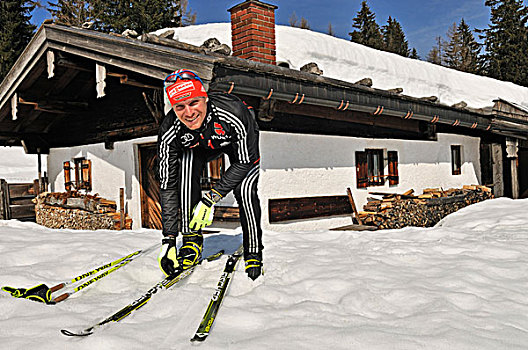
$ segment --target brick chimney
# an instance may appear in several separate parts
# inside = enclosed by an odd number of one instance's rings
[[[275,12],[277,6],[268,4],[255,0],[247,0],[227,10],[231,13],[232,42],[233,52],[233,56],[274,65],[276,64],[275,23]]]

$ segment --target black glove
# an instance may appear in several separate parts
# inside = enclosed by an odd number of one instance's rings
[[[162,244],[160,253],[158,257],[158,261],[160,268],[164,273],[164,274],[168,276],[174,273],[179,264],[178,263],[177,259],[176,236],[167,236],[162,239]]]
[[[28,289],[22,288],[18,288],[10,287],[6,286],[2,287],[2,290],[9,293],[16,298],[23,298],[48,304],[55,304],[51,300],[51,292],[49,288],[45,284],[41,284],[34,287]]]
[[[262,254],[260,253],[249,253],[245,258],[245,270],[249,278],[253,279],[251,280],[256,280],[263,272]]]

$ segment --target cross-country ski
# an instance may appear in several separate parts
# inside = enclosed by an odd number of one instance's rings
[[[108,323],[113,322],[118,322],[143,306],[152,298],[152,296],[162,289],[167,289],[172,287],[190,275],[198,265],[196,265],[186,269],[179,269],[173,274],[167,277],[159,282],[138,298],[136,299],[128,305],[101,321],[80,331],[70,331],[62,328],[61,333],[67,336],[87,336],[92,334],[95,330]],[[223,250],[209,256],[204,260],[208,261],[214,261],[223,255]]]
[[[227,292],[230,283],[239,261],[243,253],[243,247],[241,246],[238,250],[229,257],[212,297],[208,305],[199,327],[191,341],[195,341],[202,342],[207,338],[212,328],[218,312]]]

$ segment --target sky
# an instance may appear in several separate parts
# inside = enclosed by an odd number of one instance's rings
[[[420,57],[425,58],[430,50],[435,44],[435,38],[439,36],[444,37],[449,27],[454,23],[459,23],[462,17],[471,28],[487,28],[490,14],[489,8],[484,5],[484,0],[390,0],[369,0],[368,4],[372,12],[376,13],[376,21],[380,26],[385,25],[389,16],[399,21],[409,42],[409,46],[416,48]],[[294,11],[299,20],[302,16],[307,19],[312,30],[327,33],[330,22],[337,36],[346,39],[350,39],[348,33],[352,31],[352,20],[360,9],[361,0],[305,0],[301,1],[285,0],[266,0],[265,2],[278,6],[276,13],[276,23],[287,25],[290,17]],[[216,22],[228,22],[230,18],[227,10],[243,0],[189,0],[190,9],[197,14],[197,24]],[[46,18],[51,16],[44,10],[36,10],[33,23],[39,25]],[[528,6],[528,0],[523,0],[524,4]]]

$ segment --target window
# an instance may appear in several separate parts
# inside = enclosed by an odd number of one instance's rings
[[[367,156],[367,160],[368,176],[369,185],[380,185],[380,186],[384,184],[384,170],[383,153],[383,149],[366,149]]]
[[[461,173],[461,166],[462,162],[461,157],[461,146],[459,145],[451,145],[451,159],[452,171],[452,175],[460,175]]]
[[[220,157],[209,162],[207,166],[203,170],[201,181],[201,186],[204,191],[210,189],[218,182],[225,171],[225,166],[224,155],[221,155]]]
[[[388,175],[385,177],[385,168],[384,149],[367,149],[364,151],[358,151],[355,153],[356,157],[356,168],[357,188],[365,188],[369,186],[384,186],[386,177],[389,181],[389,185],[394,186],[399,183],[398,168],[398,155],[397,151],[387,151]]]
[[[71,178],[71,171],[72,169],[70,161],[63,162],[64,175],[65,181],[65,187],[66,191],[70,192],[73,186],[75,190],[85,189],[88,192],[92,190],[91,164],[91,160],[87,160],[83,157],[78,158],[74,158],[75,183],[74,184]]]

